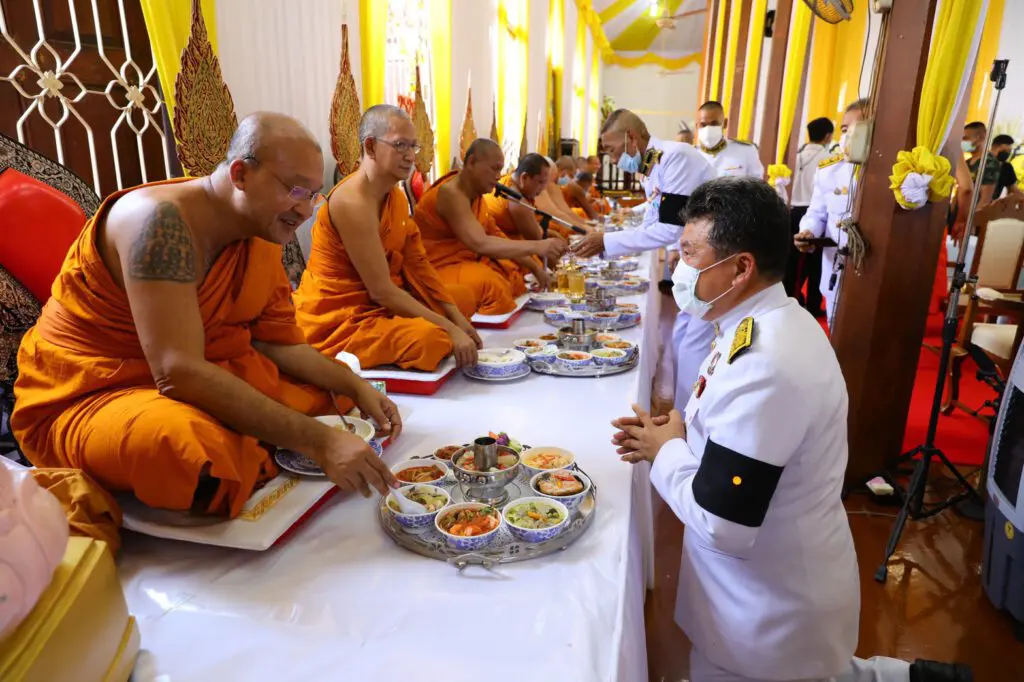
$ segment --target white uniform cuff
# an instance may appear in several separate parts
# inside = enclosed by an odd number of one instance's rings
[[[668,499],[672,492],[672,475],[680,469],[689,468],[695,472],[700,462],[693,453],[685,439],[681,438],[676,438],[664,444],[655,459],[650,472],[650,480],[663,499]]]

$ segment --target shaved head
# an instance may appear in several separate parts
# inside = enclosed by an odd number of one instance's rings
[[[602,126],[600,133],[602,136],[608,133],[620,133],[628,131],[640,136],[649,136],[645,123],[634,113],[626,109],[618,109],[609,115]]]
[[[363,147],[368,138],[382,138],[388,133],[392,123],[392,119],[397,118],[411,123],[411,119],[407,113],[399,107],[388,104],[380,104],[369,107],[362,117],[358,128],[360,146]]]
[[[503,151],[499,144],[488,138],[478,138],[472,142],[467,151],[463,161],[463,165],[468,165],[471,158],[486,158],[495,155],[501,155],[503,158]]]
[[[287,115],[271,112],[255,112],[242,119],[231,138],[226,156],[225,163],[229,165],[237,160],[260,159],[273,152],[296,145],[312,147],[320,154],[321,148],[313,134],[297,120]]]
[[[576,164],[573,158],[567,155],[560,157],[555,164],[559,171],[574,173],[576,169]]]

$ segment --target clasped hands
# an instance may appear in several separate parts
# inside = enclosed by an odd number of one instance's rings
[[[617,448],[616,452],[620,455],[622,461],[633,463],[644,461],[653,462],[664,444],[675,438],[686,438],[686,428],[680,412],[674,409],[666,416],[652,417],[635,403],[632,407],[634,415],[620,418],[610,422],[618,431],[612,435],[612,442]]]

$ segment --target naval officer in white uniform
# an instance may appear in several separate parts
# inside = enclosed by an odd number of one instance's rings
[[[857,645],[860,598],[857,560],[841,493],[847,461],[847,393],[840,367],[826,335],[811,315],[786,295],[782,282],[791,237],[788,210],[773,188],[752,178],[719,178],[698,188],[690,197],[673,293],[682,311],[715,324],[714,347],[704,360],[685,411],[653,420],[637,407],[636,416],[616,420],[613,441],[626,462],[651,461],[651,482],[686,527],[675,618],[692,642],[690,682],[817,681],[967,682],[971,673],[962,666],[881,658],[863,660],[852,658]]]
[[[725,134],[727,123],[723,106],[718,101],[707,101],[698,109],[697,126],[697,149],[713,167],[718,177],[764,177],[764,169],[755,146],[749,143],[727,138]]]
[[[620,108],[611,114],[603,124],[600,136],[602,146],[623,171],[645,175],[644,189],[649,200],[642,227],[638,230],[607,233],[594,232],[588,235],[572,249],[579,257],[589,257],[603,253],[609,258],[676,245],[683,230],[682,213],[688,197],[698,186],[715,177],[713,168],[692,145],[652,137],[642,120],[630,111]],[[709,324],[681,312],[675,320],[671,341],[676,361],[675,404],[684,405],[700,363],[707,352],[713,333]]]
[[[802,243],[808,238],[829,238],[838,245],[823,247],[820,288],[825,304],[826,320],[831,329],[833,321],[842,271],[836,269],[836,251],[847,244],[847,234],[839,228],[841,222],[852,215],[854,194],[857,178],[857,165],[846,159],[845,152],[841,151],[821,162],[814,176],[814,186],[810,203],[799,225],[800,230],[794,238],[797,249],[811,253],[816,247]],[[867,100],[859,100],[846,107],[841,127],[843,145],[849,127],[863,119],[867,105]]]

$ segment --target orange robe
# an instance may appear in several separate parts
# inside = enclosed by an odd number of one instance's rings
[[[564,199],[567,205],[574,214],[584,220],[588,220],[588,217],[580,202],[572,194],[569,189],[569,184],[560,188]]]
[[[236,516],[257,485],[278,474],[266,448],[255,438],[237,433],[197,407],[160,395],[142,350],[126,294],[112,279],[96,247],[99,225],[112,204],[131,188],[109,196],[70,249],[37,324],[24,336],[19,353],[19,376],[15,389],[17,401],[10,423],[28,458],[38,467],[68,467],[82,470],[107,491],[132,491],[141,502],[154,507],[183,510],[191,507],[202,469],[209,464],[209,474],[219,482],[208,511]],[[295,322],[289,287],[281,262],[281,246],[255,238],[230,244],[218,257],[196,293],[205,331],[205,358],[230,372],[274,400],[306,414],[326,414],[331,408],[327,392],[280,376],[277,366],[253,347],[253,340],[278,344],[302,344],[305,340]]]
[[[497,227],[510,239],[524,239],[519,230],[509,210],[510,202],[506,199],[492,193],[484,196],[483,198],[489,212]],[[566,240],[572,231],[551,221],[548,232],[549,237],[560,236]],[[499,181],[503,185],[513,187],[512,175],[508,174]],[[524,197],[524,201],[530,205],[535,207],[535,202]]]
[[[595,186],[593,184],[588,191],[588,196],[594,209],[602,216],[610,214],[611,210],[610,202],[602,196]]]
[[[425,319],[396,316],[373,301],[330,218],[329,206],[326,201],[317,214],[312,230],[312,250],[300,285],[293,295],[297,321],[311,346],[333,358],[341,350],[357,355],[362,367],[369,368],[390,364],[426,371],[433,371],[452,350],[452,340],[444,329]],[[381,215],[379,233],[393,283],[409,292],[422,303],[441,316],[446,315],[440,304],[454,304],[453,298],[431,265],[424,250],[419,231],[409,214],[408,202],[403,191],[396,185],[385,201]],[[339,183],[339,187],[354,175],[350,175]]]
[[[457,176],[458,171],[453,171],[438,180],[424,192],[414,211],[414,219],[419,228],[425,249],[432,264],[443,282],[450,288],[454,285],[463,285],[473,295],[468,307],[475,312],[491,315],[508,313],[515,309],[515,298],[527,291],[521,268],[513,261],[481,256],[471,250],[457,237],[452,229],[437,211],[438,190]],[[478,221],[489,235],[501,238],[508,238],[496,225],[481,197],[474,201],[471,207]],[[460,309],[467,309],[460,303]]]

